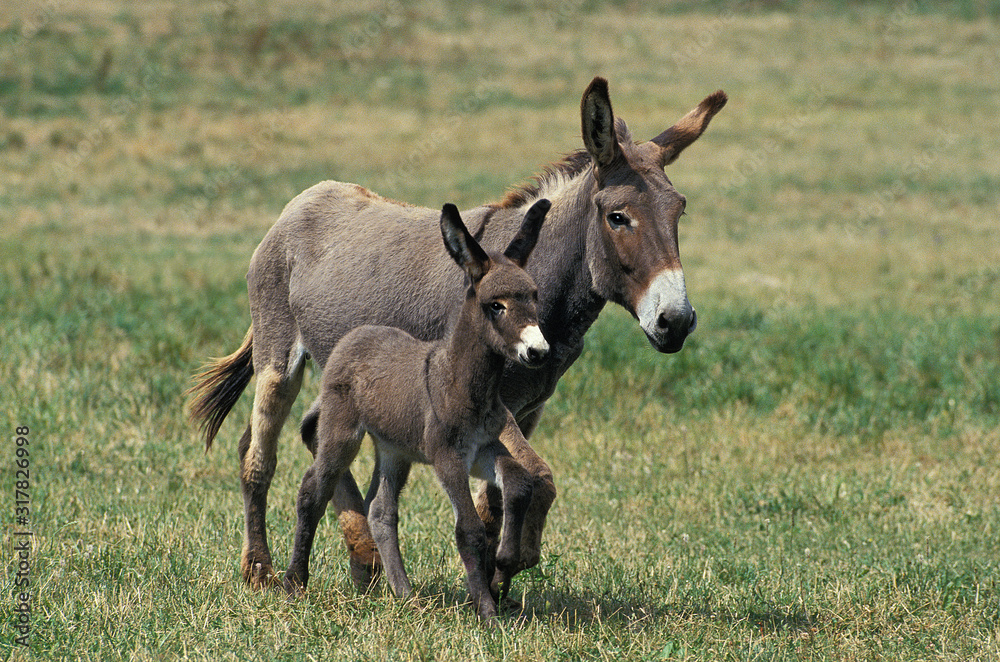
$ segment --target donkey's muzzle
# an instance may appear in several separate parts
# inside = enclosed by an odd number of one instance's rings
[[[694,308],[690,307],[669,313],[663,312],[657,316],[652,334],[647,331],[647,337],[654,348],[663,353],[674,353],[681,350],[686,339],[697,327],[697,314]]]
[[[666,269],[655,277],[637,303],[635,313],[640,325],[654,348],[663,353],[674,353],[681,349],[687,336],[694,331],[697,325],[697,316],[687,297],[683,274],[679,269]]]

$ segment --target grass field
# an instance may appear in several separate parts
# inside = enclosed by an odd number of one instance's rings
[[[0,598],[0,659],[423,660],[996,660],[1000,650],[1000,174],[995,131],[1000,109],[1000,6],[995,2],[677,2],[657,10],[642,3],[583,0],[475,5],[444,1],[123,3],[57,0],[6,7],[0,20],[0,415],[5,428],[4,591]],[[309,594],[301,603],[244,589],[237,569],[243,527],[235,448],[251,402],[245,395],[209,454],[184,417],[182,392],[203,360],[235,350],[248,324],[244,273],[252,251],[289,198],[322,178],[359,182],[391,197],[431,206],[489,201],[580,144],[578,103],[584,87],[596,73],[610,78],[612,103],[638,137],[653,137],[716,88],[727,90],[731,102],[667,174],[690,201],[680,232],[685,275],[701,326],[679,355],[655,354],[627,313],[609,306],[591,333],[583,356],[562,381],[532,442],[554,469],[559,496],[551,513],[540,565],[514,582],[527,614],[485,631],[467,608],[448,502],[427,470],[417,469],[403,498],[400,540],[421,604],[399,603],[381,586],[367,597],[352,591],[335,520],[321,524]],[[288,558],[297,486],[310,457],[288,425],[270,498],[270,538],[279,568]],[[18,646],[20,546],[30,540],[30,647]],[[317,374],[310,373],[291,420],[314,395]],[[28,521],[16,521],[17,499],[30,500]],[[17,496],[17,460],[31,472]]]

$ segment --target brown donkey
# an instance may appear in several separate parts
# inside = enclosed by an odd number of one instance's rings
[[[342,337],[331,354],[323,371],[314,464],[305,473],[297,500],[298,520],[292,557],[283,584],[291,595],[305,588],[309,576],[308,563],[316,529],[339,480],[356,456],[365,432],[373,436],[380,476],[369,497],[368,521],[390,585],[397,597],[409,597],[413,591],[404,569],[397,540],[398,498],[414,461],[432,465],[453,506],[456,519],[455,534],[474,607],[483,620],[497,616],[497,600],[505,594],[520,555],[520,532],[532,492],[531,476],[510,455],[499,439],[509,413],[500,398],[500,385],[506,360],[532,369],[540,366],[550,350],[539,328],[537,316],[537,288],[523,268],[533,248],[550,202],[544,198],[529,208],[521,228],[503,254],[485,252],[465,228],[455,205],[444,205],[439,224],[447,251],[471,280],[455,325],[445,339],[425,343],[394,327],[361,325]],[[469,473],[500,487],[502,492],[504,529],[493,576],[484,523],[477,513],[469,487]]]
[[[678,248],[677,224],[686,204],[663,170],[700,136],[727,98],[721,91],[708,96],[695,109],[648,142],[635,143],[624,123],[613,114],[606,80],[596,77],[584,92],[581,104],[583,148],[548,168],[533,184],[512,191],[501,201],[462,212],[480,245],[497,251],[513,238],[527,208],[540,197],[553,203],[528,271],[538,285],[540,326],[552,349],[546,365],[534,371],[509,363],[500,386],[503,401],[512,415],[500,438],[512,456],[533,478],[533,496],[522,534],[520,568],[538,563],[542,529],[556,492],[548,466],[526,442],[558,380],[582,352],[584,335],[609,300],[631,311],[657,351],[678,352],[697,321],[687,296]],[[239,350],[210,364],[193,390],[192,417],[201,422],[210,445],[222,422],[254,375],[257,379],[251,420],[238,446],[246,524],[241,566],[245,580],[258,587],[272,582],[273,572],[265,521],[268,489],[275,471],[278,435],[300,389],[306,357],[323,365],[337,341],[353,328],[365,324],[393,325],[423,340],[441,339],[455,317],[464,279],[440,250],[434,229],[437,211],[390,201],[354,184],[322,182],[293,198],[255,252],[247,275],[252,324]],[[344,531],[356,584],[365,589],[379,565],[367,524],[363,499],[350,471],[343,473],[333,498]],[[485,483],[476,504],[493,544],[499,532],[502,503],[500,491]],[[315,432],[316,414],[311,410],[302,424],[307,442]]]

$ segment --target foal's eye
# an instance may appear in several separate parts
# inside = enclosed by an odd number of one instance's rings
[[[498,316],[504,312],[505,312],[506,308],[504,304],[498,301],[494,301],[489,304],[490,311],[494,316]]]
[[[621,212],[612,212],[607,215],[607,219],[609,226],[613,229],[619,229],[629,225],[630,220],[628,216]]]

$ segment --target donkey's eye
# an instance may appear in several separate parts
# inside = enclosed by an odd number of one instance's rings
[[[630,224],[630,220],[628,216],[621,212],[612,212],[607,215],[607,219],[609,226],[613,229],[619,229],[627,226]]]
[[[507,310],[504,304],[498,301],[494,301],[489,304],[489,309],[494,317],[498,316]]]

